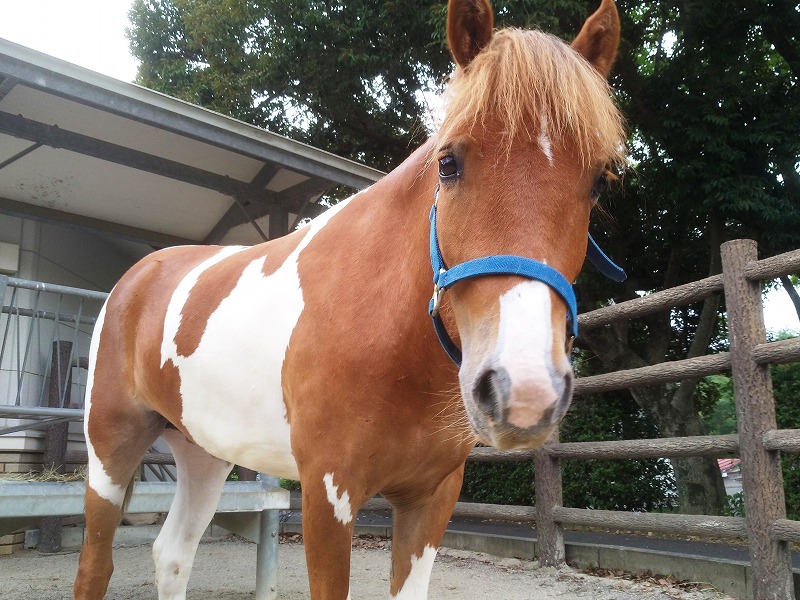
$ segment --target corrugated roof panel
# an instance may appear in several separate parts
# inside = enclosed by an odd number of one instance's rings
[[[246,182],[251,181],[263,165],[263,161],[254,159],[162,129],[64,98],[59,97],[18,83],[0,102],[0,110],[16,115],[21,115],[29,119],[116,144],[123,144],[127,147]]]

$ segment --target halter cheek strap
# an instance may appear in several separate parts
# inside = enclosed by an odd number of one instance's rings
[[[574,339],[578,335],[576,298],[571,285],[561,273],[542,262],[528,258],[512,255],[495,255],[470,260],[448,269],[444,262],[438,240],[436,218],[438,191],[437,185],[434,203],[430,212],[430,254],[433,271],[434,290],[428,309],[438,338],[445,351],[456,364],[460,366],[463,355],[447,332],[439,312],[444,292],[458,282],[477,277],[493,275],[516,275],[543,282],[549,286],[561,297],[567,308],[567,325]],[[597,245],[590,234],[587,257],[604,275],[615,281],[624,281],[626,276],[623,270],[609,259]]]
[[[586,256],[593,265],[605,276],[615,282],[622,282],[626,280],[627,276],[624,270],[613,262],[600,248],[590,233],[588,236],[588,243]]]

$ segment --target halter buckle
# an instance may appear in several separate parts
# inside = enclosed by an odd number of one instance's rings
[[[442,300],[445,292],[447,288],[443,287],[439,287],[437,277],[437,282],[434,283],[434,287],[433,294],[431,300],[431,308],[429,312],[431,317],[435,317],[438,315]],[[447,271],[444,269],[440,269],[439,276]]]

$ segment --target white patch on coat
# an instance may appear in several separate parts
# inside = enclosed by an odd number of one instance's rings
[[[94,332],[91,340],[89,354],[89,365],[85,395],[85,416],[83,425],[88,457],[88,480],[87,485],[93,489],[99,496],[119,506],[123,503],[125,492],[125,486],[114,483],[95,451],[89,432],[89,426],[91,415],[92,394],[99,343],[106,312],[107,300],[100,312],[95,323]]]
[[[561,397],[562,391],[554,389],[554,383],[559,380],[553,366],[553,335],[551,311],[551,291],[548,285],[539,281],[526,281],[516,285],[499,298],[500,312],[498,340],[493,360],[507,371],[513,387],[508,406],[508,419],[511,424],[524,428],[537,424],[543,412]],[[568,364],[560,367],[568,368]],[[518,392],[523,392],[522,398]]]
[[[171,359],[180,372],[183,424],[196,443],[214,456],[256,470],[291,479],[300,479],[290,442],[290,429],[283,394],[281,371],[291,337],[305,305],[298,272],[298,256],[330,219],[347,205],[345,200],[310,223],[303,239],[275,272],[266,277],[262,270],[264,259],[260,258],[247,266],[233,289],[210,316],[197,349],[188,357],[178,356],[174,340],[180,324],[180,315],[192,289],[203,271],[238,250],[224,250],[192,271],[176,289],[167,310],[161,356],[162,364]]]
[[[339,495],[339,486],[333,484],[333,473],[326,473],[323,477],[323,482],[326,489],[327,501],[333,506],[335,518],[340,522],[345,525],[351,522],[353,517],[349,494],[346,490],[343,490],[341,495]]]
[[[412,555],[411,560],[411,570],[406,580],[397,595],[391,597],[396,600],[426,600],[428,595],[428,589],[432,570],[435,558],[437,553],[437,549],[427,544],[421,556]]]

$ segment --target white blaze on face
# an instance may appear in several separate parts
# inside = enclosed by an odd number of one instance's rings
[[[106,303],[102,308],[97,318],[90,346],[89,357],[89,369],[85,394],[84,434],[86,442],[88,458],[88,485],[101,497],[121,507],[125,493],[125,487],[114,483],[96,453],[89,435],[89,427],[91,411],[92,395],[95,373],[96,362],[100,339],[106,312]]]
[[[539,281],[526,281],[515,286],[500,297],[500,319],[497,345],[492,357],[492,361],[506,370],[512,383],[512,390],[507,408],[509,423],[518,427],[525,428],[538,424],[544,411],[560,398],[563,391],[554,389],[554,382],[563,379],[556,374],[553,363],[553,335],[551,311],[551,295],[549,285]],[[559,367],[568,369],[568,364]]]
[[[323,480],[326,490],[327,499],[334,509],[334,515],[337,520],[346,525],[352,521],[353,517],[349,494],[345,489],[340,496],[339,491],[339,486],[333,484],[333,473],[328,473],[324,475]]]
[[[409,574],[401,589],[396,596],[391,596],[395,600],[427,600],[430,578],[435,558],[437,553],[437,549],[427,544],[421,556],[412,555],[411,560],[411,569]]]

